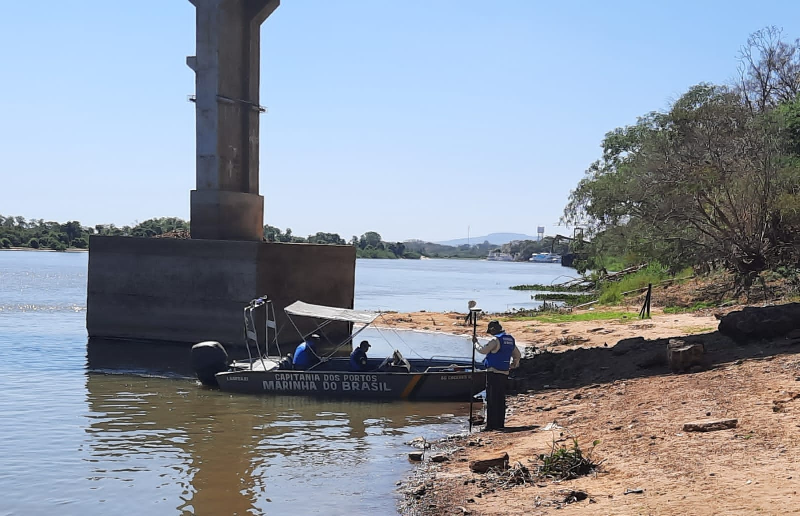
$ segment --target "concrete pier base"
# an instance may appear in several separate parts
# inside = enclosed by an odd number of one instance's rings
[[[243,309],[250,300],[266,294],[275,302],[280,344],[283,352],[292,351],[300,337],[283,312],[283,308],[296,300],[346,308],[353,308],[355,277],[355,249],[350,246],[269,243],[263,242],[92,236],[90,243],[87,301],[87,329],[90,337],[193,343],[206,340],[216,340],[228,346],[243,346]],[[352,329],[344,323],[325,327],[326,335],[334,339],[343,337]],[[314,321],[308,321],[301,331],[306,332],[312,329]]]

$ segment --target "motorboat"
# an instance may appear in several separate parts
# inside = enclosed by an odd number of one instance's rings
[[[487,261],[513,261],[514,257],[511,254],[507,253],[495,252],[491,252],[487,257]]]
[[[192,366],[198,379],[205,386],[236,393],[275,395],[298,395],[320,397],[364,399],[453,400],[468,401],[485,387],[485,368],[467,359],[457,357],[405,358],[397,348],[387,357],[369,358],[365,370],[355,371],[350,369],[349,357],[333,356],[346,345],[351,350],[355,338],[375,321],[379,312],[323,306],[297,301],[284,308],[284,312],[298,333],[300,344],[332,322],[351,323],[351,328],[360,327],[353,331],[326,356],[318,356],[319,361],[309,367],[296,369],[290,356],[283,356],[278,343],[276,320],[272,301],[265,296],[252,300],[244,309],[244,329],[248,358],[241,360],[229,360],[227,352],[219,342],[209,341],[194,344],[191,352]],[[259,345],[254,316],[254,312],[262,307],[266,313],[266,343],[270,343],[269,334],[274,334],[273,348],[278,350],[278,356],[268,356],[266,349]],[[307,318],[316,321],[315,329],[307,333],[301,332],[292,318]]]
[[[529,260],[530,262],[539,263],[561,263],[561,256],[557,254],[551,253],[537,253],[532,256]]]

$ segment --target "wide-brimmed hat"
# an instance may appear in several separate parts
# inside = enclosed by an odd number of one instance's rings
[[[488,333],[494,335],[504,332],[501,324],[497,320],[493,320],[488,323],[487,332]]]

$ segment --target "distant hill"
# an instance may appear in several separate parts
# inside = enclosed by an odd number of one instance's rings
[[[465,238],[436,242],[437,243],[442,245],[457,246],[469,243],[473,245],[487,241],[492,244],[497,245],[502,245],[514,240],[537,240],[537,237],[516,233],[493,233],[488,235],[471,237],[469,239]]]

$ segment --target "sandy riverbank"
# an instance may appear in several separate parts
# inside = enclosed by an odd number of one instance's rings
[[[515,337],[520,346],[533,345],[555,350],[612,345],[622,339],[638,337],[654,339],[710,332],[716,330],[718,312],[709,311],[677,314],[664,314],[660,309],[654,309],[650,320],[637,319],[638,308],[622,306],[613,312],[627,312],[628,318],[616,317],[612,319],[553,323],[542,322],[537,320],[514,320],[500,315],[482,314],[477,330],[479,337],[488,337],[485,332],[488,321],[495,317],[501,320],[505,329]],[[412,312],[408,313],[390,313],[382,315],[376,322],[377,326],[444,332],[462,335],[472,335],[472,326],[464,323],[465,313]],[[584,313],[602,313],[598,310]]]
[[[526,360],[519,374],[526,384],[519,394],[510,396],[506,432],[479,432],[446,444],[447,450],[455,450],[444,463],[423,462],[402,488],[406,494],[405,513],[418,515],[449,514],[705,514],[799,514],[800,450],[796,444],[800,421],[800,335],[791,335],[770,341],[738,345],[716,332],[718,321],[713,313],[672,315],[656,312],[651,320],[624,322],[535,323],[528,321],[505,321],[505,327],[522,341],[550,351]],[[592,457],[604,463],[596,474],[562,482],[541,481],[513,486],[470,471],[469,461],[507,451],[511,465],[518,463],[534,469],[540,454],[550,452],[553,445],[571,445],[574,437],[585,452],[599,439]],[[673,374],[666,368],[665,339],[691,335],[705,343],[707,366],[693,373]],[[468,333],[472,330],[458,325],[458,315],[421,313],[392,315],[395,324],[422,329]],[[683,423],[714,418],[737,418],[736,428],[702,433],[684,432]],[[579,502],[563,503],[569,491],[584,491],[589,497]],[[559,340],[566,336],[578,337],[572,343]]]

